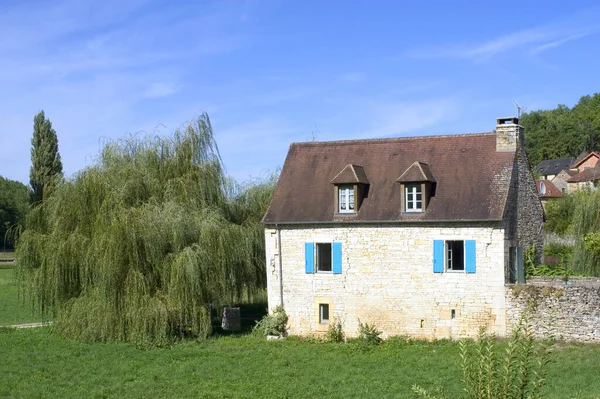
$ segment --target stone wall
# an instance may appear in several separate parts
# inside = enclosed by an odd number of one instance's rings
[[[359,322],[373,324],[384,332],[384,336],[405,335],[427,339],[473,337],[482,325],[501,336],[506,334],[504,263],[505,247],[504,230],[496,225],[490,224],[473,227],[459,227],[447,224],[433,225],[407,227],[387,225],[358,226],[340,225],[329,227],[308,226],[286,227],[281,230],[283,297],[284,306],[289,316],[290,333],[296,335],[309,335],[323,333],[329,325],[319,322],[319,304],[329,304],[331,317],[342,321],[344,330],[348,336],[356,336]],[[476,240],[476,273],[455,272],[433,273],[433,243],[434,239],[451,240]],[[305,242],[342,242],[342,274],[323,273],[307,274],[305,269]],[[266,229],[266,245],[269,309],[280,304],[279,267],[277,230]]]
[[[547,337],[550,332],[558,339],[570,341],[600,342],[600,278],[583,278],[571,277],[567,283],[558,278],[540,277],[529,278],[527,284],[517,285],[507,285],[506,289],[507,323],[507,328],[511,329],[528,309],[532,309],[531,320],[537,337]]]
[[[519,145],[516,154],[515,166],[517,167],[518,180],[517,191],[517,234],[518,246],[525,248],[535,244],[536,250],[536,263],[541,263],[543,258],[543,225],[544,215],[542,206],[538,196],[537,189],[529,164],[525,148],[523,128],[518,125],[519,133]]]

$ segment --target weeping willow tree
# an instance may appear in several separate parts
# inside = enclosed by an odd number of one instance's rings
[[[570,231],[576,239],[571,262],[571,270],[577,273],[594,276],[600,276],[600,191],[592,192],[588,190],[583,190],[573,194],[574,198]]]
[[[208,117],[205,113],[182,131],[178,131],[170,138],[133,138],[108,143],[103,149],[95,166],[83,170],[74,178],[59,185],[44,202],[30,211],[17,248],[19,278],[23,290],[42,311],[55,317],[55,329],[68,336],[93,341],[116,340],[139,343],[165,344],[185,333],[206,338],[211,332],[211,307],[226,305],[250,298],[265,286],[264,241],[260,221],[269,203],[274,186],[274,178],[244,188],[226,177]]]

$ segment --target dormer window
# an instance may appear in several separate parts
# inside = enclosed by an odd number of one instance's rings
[[[396,181],[400,184],[400,192],[402,196],[401,213],[424,213],[426,210],[432,197],[434,196],[436,181],[427,163],[423,162],[415,161],[404,172]]]
[[[406,212],[423,212],[422,184],[405,184],[405,196]]]
[[[340,215],[351,216],[355,216],[359,210],[363,200],[365,199],[367,195],[369,182],[362,166],[360,165],[349,164],[341,170],[330,182],[334,185],[335,195],[335,213]]]
[[[339,185],[338,188],[338,199],[339,207],[338,211],[341,213],[355,213],[355,194],[354,185]]]

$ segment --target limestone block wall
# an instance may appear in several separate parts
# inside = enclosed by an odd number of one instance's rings
[[[560,278],[540,277],[529,278],[526,285],[507,285],[506,290],[507,317],[508,329],[512,328],[529,308],[531,321],[535,332],[538,337],[547,337],[550,332],[558,339],[570,341],[600,342],[600,279],[571,277],[566,284]]]
[[[503,229],[494,226],[456,227],[447,224],[407,227],[385,225],[320,227],[316,226],[285,227],[281,231],[282,274],[284,307],[289,316],[289,332],[294,335],[318,335],[327,330],[328,325],[319,323],[319,303],[329,304],[331,317],[342,321],[345,333],[349,336],[357,336],[358,322],[373,324],[387,336],[408,335],[420,338],[457,338],[476,335],[481,325],[500,335],[506,335],[505,287],[504,282],[505,234]],[[455,272],[433,273],[433,241],[437,240],[476,240],[476,273]],[[307,274],[305,269],[305,242],[342,242],[342,274],[323,273]],[[269,304],[271,310],[280,303],[278,240],[276,229],[265,229]]]

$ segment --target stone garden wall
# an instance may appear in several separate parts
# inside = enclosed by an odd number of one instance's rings
[[[566,282],[560,278],[542,277],[529,278],[526,284],[506,285],[507,327],[511,329],[528,309],[532,309],[531,320],[537,337],[546,337],[550,332],[555,338],[569,341],[600,342],[600,278],[584,278],[572,277]]]

